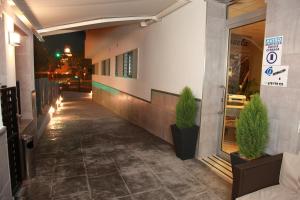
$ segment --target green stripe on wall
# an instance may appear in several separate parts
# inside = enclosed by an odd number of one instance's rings
[[[114,95],[118,95],[120,92],[120,91],[116,89],[106,85],[102,84],[98,82],[93,81],[92,84],[92,86],[96,88],[101,89]]]

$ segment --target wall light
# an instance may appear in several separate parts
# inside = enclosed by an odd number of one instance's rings
[[[15,32],[9,32],[9,44],[13,46],[20,46],[21,41],[21,37],[19,33]]]
[[[61,102],[59,99],[57,99],[56,104],[57,107],[59,107]]]
[[[16,5],[13,0],[8,0],[7,2],[9,6],[16,6]]]

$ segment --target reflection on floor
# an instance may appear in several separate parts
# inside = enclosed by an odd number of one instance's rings
[[[176,157],[171,146],[140,128],[131,124],[115,115],[106,109],[94,103],[87,98],[77,99],[72,98],[64,102],[64,106],[54,115],[35,152],[37,176],[25,184],[19,193],[19,199],[42,200],[121,200],[229,200],[231,193],[231,185],[219,177],[201,162],[196,160],[182,161]]]
[[[222,147],[223,151],[229,154],[233,152],[234,152],[238,151],[238,147],[236,143],[232,142],[226,142],[224,141],[222,145]]]
[[[238,148],[236,142],[236,121],[235,117],[234,119],[227,117],[226,118],[225,123],[225,127],[222,145],[222,149],[225,153],[230,154],[230,153],[238,151]]]

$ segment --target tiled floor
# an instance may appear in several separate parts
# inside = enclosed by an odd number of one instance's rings
[[[174,154],[172,147],[144,130],[121,119],[106,109],[94,103],[89,98],[69,98],[73,95],[67,94],[63,106],[54,116],[48,126],[47,130],[41,139],[35,153],[36,157],[36,177],[26,183],[19,193],[19,199],[40,200],[118,200],[211,200],[230,199],[231,186],[217,176],[201,163],[195,160],[181,161]]]

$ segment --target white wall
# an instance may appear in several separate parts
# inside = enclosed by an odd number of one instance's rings
[[[2,49],[4,46],[4,61],[3,66],[0,67],[4,69],[0,71],[4,71],[5,75],[5,77],[3,77],[5,82],[1,83],[4,85],[7,85],[7,87],[11,87],[16,85],[15,80],[16,80],[15,67],[15,51],[14,47],[9,44],[9,32],[13,32],[14,30],[14,21],[12,17],[6,14],[4,14],[3,17],[3,23],[4,27],[3,28],[4,32],[4,36],[3,34],[4,41]]]
[[[2,114],[1,105],[0,107],[0,129],[3,125],[2,118]],[[0,106],[1,104],[1,96],[0,98]]]
[[[15,48],[15,53],[16,59],[15,63],[16,73],[16,80],[18,80],[20,84],[21,107],[22,114],[22,118],[25,119],[33,119],[32,102],[32,92],[35,88],[34,76],[33,49],[33,36],[31,35],[23,35],[21,40],[21,44],[20,46]]]
[[[6,75],[6,69],[4,69],[5,63],[5,53],[4,49],[6,41],[5,42],[5,37],[4,32],[5,34],[4,27],[4,14],[3,16],[1,11],[0,22],[0,45],[1,49],[0,54],[0,85],[6,83],[6,78],[5,73]]]
[[[183,87],[187,86],[191,87],[196,97],[201,99],[202,95],[202,88],[205,65],[205,37],[206,15],[206,4],[204,0],[196,0],[163,19],[162,21],[145,28],[142,28],[137,25],[131,25],[103,30],[93,30],[87,31],[86,48],[86,57],[93,59],[93,63],[102,62],[100,61],[111,57],[111,77],[97,75],[93,76],[93,80],[110,86],[133,95],[149,100],[151,95],[151,89],[156,89],[179,94]],[[115,77],[115,56],[139,47],[138,79],[131,79]]]
[[[2,66],[4,66],[4,52],[2,49],[0,52],[0,85],[4,83],[2,82],[6,82],[5,78],[4,73],[5,72]],[[3,47],[5,43],[4,36],[4,25],[2,16],[1,16],[0,16],[0,47]],[[3,126],[2,117],[1,105],[0,107],[0,129]],[[1,104],[1,96],[0,98],[0,106]],[[0,15],[1,15],[1,13],[0,11]]]
[[[2,0],[0,8],[1,17],[0,20],[0,49],[1,47],[0,56],[0,83],[9,87],[16,85],[15,49],[16,47],[9,45],[9,33],[14,31],[16,25],[24,34],[30,38],[28,52],[27,62],[33,65],[34,61],[33,54],[33,48],[30,48],[33,43],[33,34],[31,28],[28,28],[15,14],[13,9],[9,5],[6,0]]]
[[[9,32],[13,32],[16,25],[27,37],[28,47],[26,50],[27,57],[23,57],[23,63],[27,66],[31,67],[26,70],[26,74],[31,74],[32,76],[23,77],[26,79],[32,79],[28,82],[34,83],[33,74],[33,35],[31,29],[21,22],[16,16],[12,8],[8,5],[7,0],[2,0],[0,4],[0,16],[1,14],[0,23],[0,83],[9,87],[16,85],[16,64],[15,60],[16,54],[15,47],[9,44]],[[1,163],[0,170],[1,168],[0,175],[1,179],[0,184],[1,191],[0,192],[0,199],[5,199],[9,200],[13,198],[11,196],[10,181],[7,153],[7,149],[6,134],[0,137],[1,155],[0,154]],[[3,125],[2,121],[1,106],[0,109],[0,130]],[[34,84],[29,85],[34,89]],[[1,98],[0,101],[1,104]]]
[[[0,49],[1,47],[0,56],[0,84],[5,85],[9,87],[15,86],[17,78],[20,80],[21,88],[22,109],[24,110],[24,117],[28,119],[32,119],[31,91],[35,89],[34,82],[34,63],[33,40],[33,34],[31,28],[28,28],[15,14],[13,9],[8,5],[7,1],[3,1],[0,9],[1,13],[0,26]],[[15,47],[9,44],[9,32],[15,31],[15,27],[18,27],[18,31],[20,32],[22,38],[22,42],[20,47]]]

